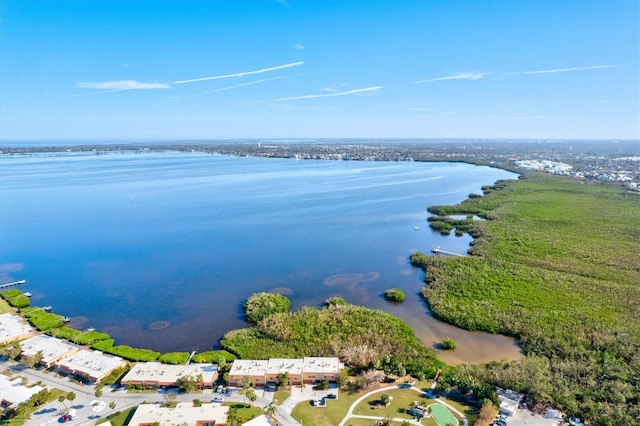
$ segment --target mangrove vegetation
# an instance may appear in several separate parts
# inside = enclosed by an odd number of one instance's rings
[[[451,376],[459,380],[443,380],[449,388],[457,383],[464,389],[470,389],[469,383],[490,383],[527,393],[530,401],[541,404],[550,403],[569,414],[586,418],[599,425],[640,423],[640,217],[640,197],[617,187],[529,172],[516,181],[501,181],[483,188],[484,196],[470,198],[456,206],[434,206],[429,208],[431,226],[445,234],[454,229],[470,233],[475,238],[469,251],[472,256],[443,258],[416,253],[411,256],[412,264],[424,269],[426,286],[422,292],[435,316],[468,330],[482,330],[516,336],[528,357],[520,361],[459,368]],[[475,215],[487,220],[472,220],[468,215]]]

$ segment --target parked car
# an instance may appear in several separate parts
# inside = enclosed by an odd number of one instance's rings
[[[63,414],[60,419],[61,422],[64,423],[68,421],[70,421],[74,419],[68,414]]]
[[[327,399],[337,399],[337,395],[332,393],[328,394],[326,396]]]
[[[212,400],[212,402],[217,403],[222,403],[224,402],[224,398],[218,397],[214,397]]]

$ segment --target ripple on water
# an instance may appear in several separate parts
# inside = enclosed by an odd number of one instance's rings
[[[157,331],[165,329],[170,327],[171,325],[172,324],[168,321],[164,320],[158,320],[160,321],[155,321],[151,323],[147,326],[147,329],[153,331]]]
[[[275,287],[270,290],[270,292],[275,293],[277,293],[283,295],[292,295],[295,293],[294,292],[291,288],[285,287]]]
[[[323,280],[323,284],[330,286],[347,286],[356,285],[367,282],[371,282],[376,280],[380,278],[380,273],[376,272],[370,272],[366,273],[338,274],[329,276]]]

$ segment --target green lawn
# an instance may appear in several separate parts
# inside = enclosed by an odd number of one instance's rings
[[[290,397],[291,393],[291,392],[283,390],[278,390],[274,393],[273,402],[277,404],[277,405],[281,405],[284,401]]]
[[[0,298],[0,314],[7,313],[12,313],[12,314],[16,311],[2,298]]]
[[[261,408],[256,406],[252,406],[248,404],[236,403],[225,403],[222,405],[226,405],[230,406],[230,411],[229,415],[234,417],[240,421],[240,424],[247,422],[252,419],[264,413],[264,412]]]
[[[414,400],[425,406],[434,401],[411,389],[403,389],[398,388],[374,394],[368,397],[355,407],[354,414],[379,417],[404,418],[410,421],[412,417],[404,412]],[[343,419],[352,403],[367,391],[351,394],[345,391],[341,391],[337,400],[327,400],[327,408],[312,407],[309,401],[305,401],[297,405],[292,413],[293,417],[306,426],[321,426],[338,425]],[[390,405],[385,408],[372,410],[368,402],[378,400],[382,393],[386,393],[392,397]],[[371,426],[372,420],[351,418],[346,425],[359,426]],[[472,407],[458,403],[451,403],[462,412],[472,412]],[[426,426],[438,426],[432,418],[422,419],[422,424]]]
[[[96,422],[96,425],[109,422],[110,421],[113,426],[124,426],[133,414],[136,408],[137,407],[132,407],[132,408],[119,412],[110,419],[106,418],[100,420]]]
[[[305,426],[319,426],[338,425],[347,413],[348,409],[351,405],[363,393],[351,393],[342,389],[339,393],[339,398],[335,400],[327,399],[327,407],[321,408],[311,406],[310,401],[304,401],[298,404],[293,411],[291,415]]]
[[[426,405],[430,400],[424,397],[419,393],[411,389],[397,389],[388,390],[384,392],[376,393],[368,397],[357,405],[353,412],[354,414],[376,416],[382,417],[405,418],[408,420],[414,418],[405,412],[413,401],[417,401],[421,405]],[[374,402],[379,400],[383,393],[385,393],[392,397],[390,403],[387,407],[379,409],[372,409]]]

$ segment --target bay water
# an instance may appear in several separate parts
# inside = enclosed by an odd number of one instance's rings
[[[435,245],[452,252],[466,253],[471,237],[443,236],[428,229],[426,206],[455,204],[499,179],[514,179],[516,175],[507,171],[461,163],[371,162],[248,158],[197,153],[124,151],[105,155],[66,153],[12,156],[0,155],[0,282],[26,279],[35,306],[52,305],[53,311],[71,318],[70,326],[80,329],[92,327],[110,334],[118,343],[161,351],[210,350],[228,330],[249,326],[243,320],[242,303],[252,292],[277,291],[290,298],[294,310],[304,305],[319,306],[330,296],[340,296],[355,304],[385,310],[407,321],[426,345],[433,345],[445,336],[456,339],[458,350],[441,355],[446,362],[455,363],[519,357],[516,343],[507,337],[463,331],[432,318],[418,293],[423,285],[422,272],[410,266],[409,255],[415,251],[430,252]],[[408,296],[404,304],[389,304],[382,296],[385,288],[400,287]]]

